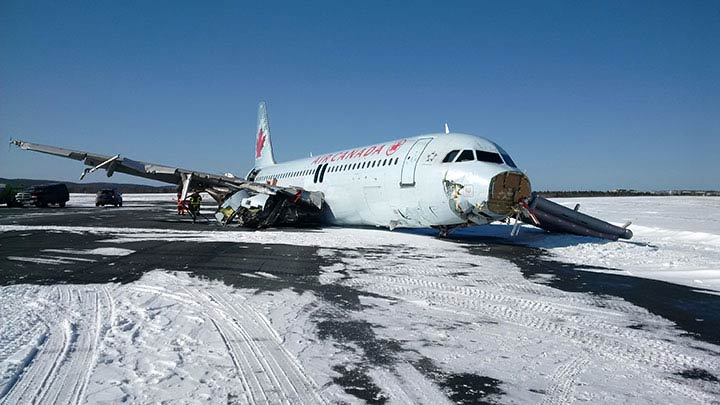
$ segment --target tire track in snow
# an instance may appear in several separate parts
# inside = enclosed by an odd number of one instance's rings
[[[233,346],[231,345],[227,336],[223,330],[219,326],[216,320],[211,317],[210,319],[212,323],[216,329],[222,340],[234,365],[239,378],[242,382],[244,388],[243,394],[249,403],[255,403],[254,397],[252,392],[253,390],[250,385],[246,377],[244,372],[243,367],[238,359]]]
[[[574,402],[574,397],[576,381],[577,376],[584,372],[589,362],[589,358],[585,356],[580,356],[558,367],[552,377],[550,386],[547,391],[547,395],[542,403],[545,405],[557,405],[568,404]]]
[[[698,359],[675,352],[673,346],[660,340],[647,337],[644,331],[625,328],[602,320],[581,315],[583,308],[569,307],[561,303],[527,299],[486,291],[477,287],[457,286],[444,283],[413,278],[381,276],[370,276],[363,280],[349,280],[349,284],[370,286],[372,288],[386,288],[405,295],[418,295],[457,307],[475,310],[479,308],[489,307],[510,318],[528,318],[530,324],[545,323],[551,317],[563,318],[572,321],[574,325],[565,327],[558,325],[566,335],[571,336],[589,331],[596,337],[604,336],[609,339],[621,338],[635,342],[635,346],[651,349],[637,353],[638,359],[650,363],[661,358],[664,364],[671,366],[667,371],[673,370],[679,365],[684,365],[690,368],[700,364],[705,368],[713,366]],[[533,312],[545,318],[532,319]],[[569,315],[568,308],[579,313]],[[603,314],[613,316],[607,311],[600,311]],[[375,282],[366,282],[367,278]],[[583,327],[578,330],[575,325]]]
[[[111,304],[111,298],[106,286],[99,289],[89,290],[85,290],[85,313],[92,313],[93,319],[88,319],[84,324],[90,326],[76,346],[76,351],[80,351],[80,355],[73,359],[74,361],[68,369],[68,373],[73,373],[73,369],[77,370],[78,368],[83,371],[77,374],[71,394],[69,399],[69,403],[79,404],[83,402],[87,386],[97,363],[98,353],[99,347],[104,334],[109,330],[110,324],[106,322],[110,319],[109,312]]]
[[[645,337],[642,331],[624,328],[604,322],[596,321],[580,315],[575,315],[569,318],[576,325],[565,325],[552,320],[556,316],[563,315],[568,318],[567,314],[548,304],[480,291],[469,292],[468,287],[459,287],[451,286],[450,291],[442,291],[442,283],[408,278],[362,275],[370,280],[345,280],[346,284],[362,286],[369,291],[388,294],[400,299],[410,298],[423,300],[451,309],[464,309],[485,317],[534,329],[571,340],[600,356],[604,356],[622,364],[632,364],[636,371],[641,374],[653,369],[659,369],[669,374],[681,368],[693,368],[714,369],[713,365],[707,361],[680,353],[670,344],[651,337]],[[699,402],[708,402],[711,397],[692,388],[678,384],[664,378],[653,378],[654,382],[683,396]]]
[[[272,378],[276,391],[283,394],[285,403],[319,403],[323,402],[317,391],[317,386],[302,369],[294,356],[290,355],[288,351],[284,349],[279,341],[279,337],[262,316],[249,306],[233,302],[231,296],[226,293],[214,293],[214,297],[231,316],[232,321],[240,332],[244,335],[259,359],[262,365]],[[245,314],[246,319],[250,315],[250,322],[241,323],[237,321]],[[239,312],[238,307],[242,307],[243,313]],[[292,392],[286,390],[285,387],[290,387]],[[293,366],[289,369],[287,365]]]
[[[346,252],[333,251],[333,254],[343,255],[351,261],[343,260],[346,266],[365,270],[374,269],[381,271],[386,268],[392,268],[394,275],[424,282],[435,282],[427,278],[438,278],[462,282],[467,285],[475,287],[487,286],[495,291],[517,292],[549,298],[560,299],[566,302],[575,302],[582,305],[592,305],[600,308],[601,312],[608,310],[624,314],[630,314],[647,315],[647,311],[629,303],[617,300],[610,300],[595,296],[584,296],[576,294],[571,294],[541,285],[533,283],[528,283],[522,278],[499,275],[495,272],[488,272],[487,269],[478,268],[462,261],[455,263],[450,267],[444,264],[443,257],[437,257],[440,261],[434,260],[418,261],[417,255],[404,257],[398,262],[398,258],[386,253],[382,253],[382,259],[388,262],[381,265],[375,262],[366,262],[364,256],[348,256]],[[457,273],[473,273],[474,277]],[[358,259],[364,261],[358,264]],[[478,276],[487,276],[482,278]]]
[[[5,287],[9,290],[0,302],[0,325],[4,325],[0,332],[0,364],[6,360],[31,342],[33,338],[37,339],[43,332],[44,327],[36,309],[27,304],[33,302],[30,298],[30,292],[35,289],[26,288],[18,295],[14,294],[17,287],[13,286],[11,287]],[[7,314],[11,314],[8,318]]]
[[[142,293],[146,293],[158,295],[181,303],[187,305],[197,307],[198,303],[192,299],[192,297],[188,291],[186,294],[180,294],[176,292],[170,292],[166,289],[162,287],[155,286],[135,283],[126,287],[127,289]],[[177,280],[173,280],[172,282],[177,282]]]
[[[83,402],[86,388],[97,361],[97,351],[102,338],[101,334],[108,329],[103,327],[103,322],[110,307],[109,294],[106,288],[99,289],[90,287],[58,286],[55,290],[46,293],[47,298],[57,298],[58,302],[53,309],[49,307],[45,322],[48,331],[46,337],[12,389],[4,399],[5,403],[69,403],[78,404]]]
[[[16,383],[4,398],[2,404],[39,403],[47,393],[47,386],[52,384],[57,370],[69,350],[71,336],[70,323],[66,320],[59,322],[62,326],[62,331],[57,330],[60,325],[53,325],[48,327],[48,331],[38,342],[39,349],[33,353],[32,358],[27,359],[28,366],[20,374]]]
[[[212,312],[210,318],[224,343],[247,393],[246,398],[252,403],[263,402],[293,404],[298,403],[326,403],[319,393],[320,389],[314,381],[303,369],[296,357],[282,346],[282,339],[272,327],[267,319],[250,306],[240,302],[228,293],[198,289],[187,286],[180,286],[189,296],[208,303],[202,307]],[[170,274],[164,274],[170,280]],[[178,281],[172,277],[173,283]]]

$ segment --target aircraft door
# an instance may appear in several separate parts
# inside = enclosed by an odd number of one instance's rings
[[[413,145],[408,152],[402,164],[400,185],[408,187],[415,185],[415,175],[417,164],[423,152],[427,146],[432,140],[432,138],[419,138]]]

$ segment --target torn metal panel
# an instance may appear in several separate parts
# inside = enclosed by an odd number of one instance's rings
[[[322,203],[320,209],[312,203],[298,198],[290,198],[285,195],[277,194],[273,195],[265,194],[255,194],[247,188],[236,192],[224,201],[215,214],[216,219],[222,224],[226,225],[232,222],[244,227],[261,228],[282,225],[296,225],[318,223],[323,214]]]

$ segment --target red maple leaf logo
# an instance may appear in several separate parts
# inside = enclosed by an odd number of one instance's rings
[[[386,155],[389,156],[395,153],[406,141],[407,140],[401,140],[390,146],[391,147],[386,150]]]
[[[263,148],[265,143],[266,137],[264,133],[263,132],[262,128],[260,128],[257,138],[256,149],[256,159],[261,157],[262,151]]]

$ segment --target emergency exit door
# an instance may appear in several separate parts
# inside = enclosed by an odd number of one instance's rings
[[[419,138],[413,145],[408,152],[402,164],[400,186],[415,186],[415,175],[417,164],[422,154],[426,147],[432,140],[432,138]]]

